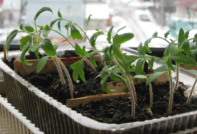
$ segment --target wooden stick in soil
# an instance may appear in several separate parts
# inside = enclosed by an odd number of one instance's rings
[[[6,45],[3,46],[4,54],[4,61],[8,60],[7,59],[6,50]]]

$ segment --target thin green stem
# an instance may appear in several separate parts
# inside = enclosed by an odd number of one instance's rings
[[[168,70],[170,85],[170,94],[169,103],[168,110],[168,114],[171,114],[172,109],[173,97],[173,84],[172,77],[171,70],[168,66]]]
[[[175,90],[177,90],[179,82],[179,68],[180,64],[177,64],[176,69],[176,83],[174,89]]]
[[[56,56],[53,57],[58,61],[56,62],[60,62],[59,63],[66,74],[67,78],[69,82],[70,90],[71,99],[75,98],[73,97],[74,87],[72,81],[72,80],[68,71],[65,66],[60,59]]]
[[[36,31],[37,36],[39,36],[36,23],[36,20],[34,20],[35,31]]]
[[[135,103],[136,105],[134,96],[131,85],[129,81],[130,80],[127,76],[127,74],[126,74],[124,69],[122,67],[117,61],[118,60],[112,60],[117,66],[118,64],[118,66],[121,71],[121,72],[123,75],[124,76],[127,87],[130,93],[132,106],[131,109],[131,117],[134,118],[135,118]]]
[[[153,96],[152,85],[153,84],[149,83],[149,88],[150,100],[150,108],[152,108],[153,102]]]
[[[162,39],[168,43],[171,43],[169,41],[162,37],[156,36],[158,37],[154,37],[157,38]]]
[[[189,104],[191,100],[192,94],[194,90],[195,86],[197,82],[197,78],[196,76],[196,80],[195,80],[190,93],[186,103]]]

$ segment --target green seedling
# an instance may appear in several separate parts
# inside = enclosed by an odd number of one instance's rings
[[[166,69],[167,67],[169,79],[170,85],[170,96],[169,101],[168,114],[171,114],[172,109],[173,95],[174,90],[176,90],[178,86],[179,80],[179,70],[180,64],[186,65],[188,66],[195,65],[196,63],[194,59],[190,57],[190,52],[188,40],[188,32],[184,33],[183,29],[180,29],[179,34],[178,41],[174,40],[167,40],[167,36],[169,35],[169,30],[164,36],[164,38],[162,37],[157,36],[157,32],[155,32],[151,38],[148,40],[150,41],[154,38],[159,38],[166,41],[168,44],[168,45],[165,50],[164,53],[163,57],[160,59],[166,64],[164,65],[158,69],[156,70],[164,71],[161,69]],[[172,63],[172,59],[176,64],[176,80],[174,88],[173,86],[172,71],[175,71],[174,67]],[[155,73],[154,72],[153,76],[159,74],[159,72]],[[162,73],[164,72],[160,72],[160,76]],[[149,83],[148,81],[147,84]]]

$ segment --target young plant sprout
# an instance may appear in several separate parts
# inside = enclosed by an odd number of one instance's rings
[[[29,66],[29,65],[33,65],[25,60],[25,55],[27,51],[29,51],[34,52],[38,59],[39,59],[39,53],[38,49],[41,48],[43,49],[48,56],[45,56],[40,59],[37,66],[37,72],[39,72],[42,70],[46,63],[49,57],[50,57],[53,59],[58,71],[60,75],[60,79],[63,85],[64,83],[65,85],[65,81],[64,79],[62,70],[64,71],[68,79],[70,88],[71,98],[73,98],[73,94],[74,88],[72,81],[72,80],[67,69],[60,59],[56,56],[56,52],[57,46],[53,46],[49,38],[47,38],[49,31],[45,30],[50,28],[47,26],[43,27],[37,26],[36,21],[37,17],[43,12],[45,11],[49,11],[52,12],[52,10],[51,9],[47,7],[43,7],[37,12],[34,18],[34,22],[35,30],[33,27],[29,26],[22,27],[24,26],[21,23],[20,28],[21,31],[15,30],[12,31],[8,36],[6,40],[6,48],[7,52],[8,52],[10,45],[11,42],[17,34],[17,33],[22,32],[29,34],[21,39],[20,42],[21,42],[20,49],[22,52],[20,58],[22,63]],[[45,38],[43,39],[40,37],[42,31]],[[43,33],[43,28],[45,29]],[[37,28],[40,27],[40,29]]]
[[[189,47],[188,36],[189,32],[184,33],[183,29],[180,29],[178,39],[178,41],[172,40],[167,40],[167,36],[169,35],[169,30],[166,34],[165,32],[164,38],[157,36],[157,32],[154,33],[152,37],[152,38],[148,39],[151,41],[154,38],[159,38],[166,41],[169,45],[165,49],[163,57],[160,59],[166,64],[159,68],[160,71],[167,68],[168,72],[169,79],[170,85],[170,96],[169,101],[168,114],[171,114],[172,109],[173,95],[174,90],[176,90],[178,86],[179,80],[179,68],[180,64],[187,65],[187,66],[194,65],[196,64],[195,60],[190,57],[190,51]],[[172,60],[176,62],[176,80],[174,88],[173,86],[172,71],[175,71],[174,67],[172,63]],[[154,72],[152,77],[154,77],[154,75],[160,75],[164,73],[162,72],[156,72],[155,74]],[[148,80],[150,79],[149,77]],[[148,81],[147,84],[149,83]]]

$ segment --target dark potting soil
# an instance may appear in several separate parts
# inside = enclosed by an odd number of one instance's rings
[[[46,74],[31,74],[27,76],[24,77],[24,80],[25,79],[33,85],[41,90],[47,94],[60,102],[64,104],[66,104],[66,100],[71,98],[70,95],[69,84],[67,79],[65,75],[65,80],[66,84],[64,85],[61,84],[60,78],[57,71],[52,73]],[[73,81],[74,89],[74,98],[82,97],[92,95],[102,94],[104,93],[101,87],[100,82],[101,80],[99,76],[96,80],[95,77],[99,75],[99,73],[103,67],[101,66],[103,65],[99,65],[97,69],[97,73],[90,71],[92,70],[88,67],[84,67],[86,82],[85,84],[81,79],[78,84],[72,80]],[[66,68],[69,70],[70,76],[72,76],[73,70],[68,67]]]
[[[73,108],[73,110],[75,110],[83,115],[98,121],[100,122],[109,123],[115,123],[117,124],[138,121],[150,120],[154,118],[159,118],[168,116],[167,112],[169,99],[169,82],[164,85],[152,85],[153,89],[153,106],[151,110],[152,110],[153,115],[152,115],[146,110],[148,109],[150,100],[149,99],[149,90],[148,86],[146,86],[144,82],[140,85],[135,85],[137,94],[137,100],[138,104],[136,106],[136,117],[134,120],[131,116],[131,102],[129,97],[114,99],[108,98],[108,99],[96,102],[92,102],[84,105],[77,108]],[[180,83],[177,91],[176,89],[174,93],[174,98],[172,111],[171,115],[174,115],[191,111],[196,110],[197,110],[197,105],[191,104],[187,104],[185,103],[187,99],[184,95],[184,90],[185,92],[186,88],[183,83]]]

